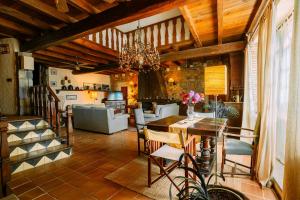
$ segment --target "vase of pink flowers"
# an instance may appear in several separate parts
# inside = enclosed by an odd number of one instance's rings
[[[202,93],[196,93],[196,92],[192,90],[188,93],[183,93],[182,96],[182,103],[187,105],[188,106],[187,111],[188,120],[193,120],[194,118],[194,108],[195,104],[199,102],[204,101],[204,94]]]

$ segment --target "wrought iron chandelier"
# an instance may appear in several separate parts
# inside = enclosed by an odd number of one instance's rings
[[[138,22],[138,26],[136,31],[135,32],[135,36],[133,45],[131,47],[128,42],[126,45],[124,45],[120,52],[119,57],[119,61],[120,69],[124,71],[136,70],[140,71],[145,72],[153,70],[155,71],[160,69],[160,58],[158,50],[152,45],[151,44],[142,42],[142,30],[140,26],[140,22]]]

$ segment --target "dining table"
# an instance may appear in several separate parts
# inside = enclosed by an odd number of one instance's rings
[[[167,132],[172,132],[170,128],[174,128],[178,127],[180,128],[184,127],[184,131],[189,135],[201,136],[200,147],[200,152],[197,152],[197,157],[196,162],[197,160],[198,165],[205,175],[209,175],[210,174],[216,159],[217,152],[216,151],[217,137],[221,136],[227,124],[227,118],[214,118],[198,117],[200,118],[195,117],[193,120],[189,119],[185,116],[174,115],[161,119],[147,123],[147,128],[153,130]]]

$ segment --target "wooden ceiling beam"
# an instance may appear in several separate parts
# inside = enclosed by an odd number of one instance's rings
[[[217,0],[217,18],[218,24],[217,22],[218,26],[218,44],[222,44],[223,34],[223,0]]]
[[[258,23],[258,22],[260,18],[263,14],[264,9],[266,8],[269,2],[269,0],[257,0],[255,5],[250,16],[246,26],[245,31],[246,33],[253,32]]]
[[[74,50],[72,50],[65,48],[57,46],[52,46],[54,47],[48,47],[47,50],[50,50],[54,52],[62,54],[67,55],[77,56],[79,58],[83,58],[81,59],[87,60],[98,63],[107,64],[108,64],[108,61],[101,58],[98,58],[81,52]]]
[[[38,0],[17,0],[22,3],[37,10],[47,15],[57,19],[66,23],[74,23],[78,21],[78,20],[64,13],[60,12],[54,7],[53,7],[42,1]]]
[[[104,71],[110,70],[114,70],[119,68],[119,65],[116,63],[110,63],[112,64],[102,65],[98,65],[96,69],[81,69],[80,71],[76,70],[73,70],[72,74],[73,73],[75,75],[79,74],[94,73],[98,73]]]
[[[35,18],[29,15],[11,7],[3,5],[4,4],[0,3],[0,13],[2,13],[4,14],[15,18],[26,23],[39,28],[48,30],[51,29],[57,30],[60,28],[57,26],[51,25],[37,18]]]
[[[11,29],[20,33],[31,36],[34,35],[36,35],[36,33],[32,30],[12,21],[0,17],[0,25],[9,29]],[[1,29],[0,31],[1,33]]]
[[[78,57],[76,59],[76,57],[64,55],[59,53],[48,50],[38,50],[40,51],[36,51],[36,53],[50,57],[55,58],[61,59],[66,61],[73,62],[73,64],[78,62],[81,63],[95,65],[97,65],[97,63],[83,59]]]
[[[212,56],[230,53],[233,52],[242,51],[245,49],[245,45],[246,45],[244,41],[237,41],[239,42],[235,42],[218,45],[203,47],[191,49],[175,52],[168,53],[161,55],[160,54],[160,58],[161,62],[170,61],[193,58],[200,57]]]
[[[69,25],[51,33],[42,36],[26,43],[21,46],[21,50],[24,51],[31,52],[35,50],[42,49],[46,48],[53,45],[57,45],[78,38],[82,37],[90,33],[92,33],[100,29],[104,29],[106,28],[128,23],[136,20],[154,15],[171,9],[176,7],[185,5],[186,3],[195,2],[196,0],[140,0],[136,1],[131,1],[122,3],[110,9],[97,14],[93,15],[75,23]],[[19,0],[22,1],[30,1],[31,4],[37,4],[40,9],[41,7],[39,2],[33,3],[37,0]]]
[[[36,62],[45,64],[52,67],[67,69],[74,69],[74,66],[70,65],[57,62],[44,60],[43,59],[35,58],[34,61]]]
[[[77,45],[79,44],[69,43],[64,43],[60,45],[60,46],[73,50],[79,51],[79,52],[83,53],[100,58],[111,61],[117,61],[117,58],[115,57],[110,56],[102,53],[102,52],[97,51],[93,49],[91,49],[85,46]]]
[[[52,57],[51,57],[44,55],[34,52],[33,54],[32,52],[32,56],[36,59],[45,60],[45,61],[54,62],[54,63],[56,62],[62,64],[70,65],[74,64],[74,62],[70,62],[65,60]]]
[[[189,10],[187,6],[185,5],[186,6],[179,7],[179,9],[184,18],[187,23],[191,33],[196,43],[196,46],[199,47],[203,46],[202,43],[202,41],[199,34],[198,33],[194,20],[191,15]]]
[[[118,52],[108,48],[102,46],[94,42],[92,42],[86,39],[76,39],[71,42],[85,47],[99,51],[106,54],[114,57],[118,57],[119,53]]]

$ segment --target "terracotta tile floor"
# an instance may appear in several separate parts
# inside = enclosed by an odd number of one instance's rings
[[[105,176],[115,170],[137,157],[136,146],[136,135],[133,128],[129,131],[125,131],[110,135],[106,135],[75,130],[75,143],[72,157],[33,169],[13,175],[10,185],[14,193],[22,200],[32,199],[41,200],[51,200],[56,199],[75,200],[96,199],[103,200],[107,199],[112,200],[145,200],[150,198],[148,198],[105,179]],[[246,178],[228,178],[228,184],[240,190],[249,196],[250,199],[261,200],[268,200],[275,199],[273,192],[269,189],[260,189],[258,184]]]

